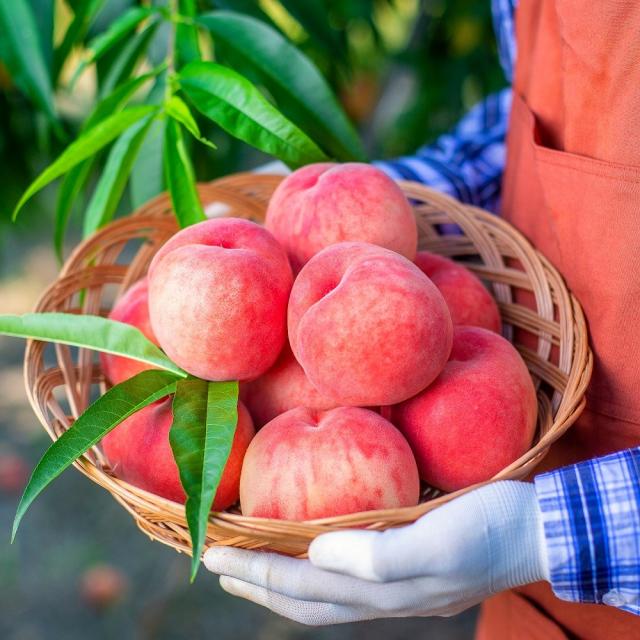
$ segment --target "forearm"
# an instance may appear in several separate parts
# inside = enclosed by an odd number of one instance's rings
[[[413,155],[373,163],[393,178],[418,181],[450,195],[466,203],[496,211],[498,206],[506,153],[506,136],[511,100],[511,89],[505,89],[488,97],[472,109],[451,132],[442,136],[432,144],[423,146]]]
[[[538,476],[535,481],[537,495],[543,520],[551,584],[558,598],[579,602],[603,603],[640,615],[640,447],[581,463]]]

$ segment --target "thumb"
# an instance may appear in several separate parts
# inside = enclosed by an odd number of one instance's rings
[[[380,532],[361,530],[347,530],[321,535],[312,542],[309,549],[309,561],[318,568],[374,582],[386,582],[414,577],[420,573],[416,571],[416,552],[414,536],[415,532],[414,527],[410,526]]]
[[[309,561],[318,568],[371,581],[385,581],[376,570],[376,562],[374,561],[376,541],[380,533],[371,531],[353,530],[347,530],[324,534],[313,540],[309,548]]]

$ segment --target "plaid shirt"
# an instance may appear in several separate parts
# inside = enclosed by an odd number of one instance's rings
[[[578,602],[601,603],[640,615],[640,447],[536,476],[535,484],[544,525],[552,588],[560,599]],[[407,179],[425,183],[462,201],[494,211],[498,209],[501,181],[505,158],[505,142],[512,91],[506,88],[475,106],[451,132],[440,137],[435,143],[422,147],[414,155],[375,163],[395,179]],[[492,0],[493,16],[501,63],[507,78],[511,79],[516,50],[513,17],[516,0]]]

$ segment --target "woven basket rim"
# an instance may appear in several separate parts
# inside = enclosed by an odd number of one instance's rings
[[[207,545],[225,544],[250,548],[270,548],[294,555],[304,555],[309,542],[320,533],[344,527],[362,527],[381,529],[413,522],[429,510],[475,488],[500,479],[522,478],[538,464],[549,448],[576,420],[585,406],[585,394],[593,366],[593,357],[588,344],[586,320],[577,299],[568,290],[559,272],[520,232],[503,219],[474,207],[468,206],[418,183],[397,181],[408,197],[429,209],[427,216],[437,220],[439,210],[462,227],[466,238],[472,237],[490,259],[503,261],[505,251],[527,259],[540,280],[548,318],[538,318],[538,351],[550,353],[553,340],[552,331],[557,331],[553,313],[554,303],[561,310],[559,314],[571,327],[560,327],[571,339],[570,365],[567,371],[556,371],[535,352],[521,351],[529,367],[533,361],[548,378],[566,387],[554,410],[549,399],[549,417],[553,412],[553,420],[544,434],[526,453],[490,480],[409,507],[364,512],[300,522],[251,517],[228,511],[210,514]],[[108,472],[100,460],[86,456],[73,463],[76,468],[106,489],[132,514],[139,527],[153,539],[158,539],[180,551],[190,552],[188,539],[184,540],[184,506],[134,486]],[[167,194],[161,194],[129,216],[116,220],[74,248],[55,281],[42,293],[35,310],[50,307],[61,286],[87,286],[86,273],[77,267],[91,254],[90,248],[107,238],[126,238],[147,228],[166,234],[175,223],[166,213],[169,209]],[[64,383],[69,370],[40,371],[45,342],[29,340],[26,348],[24,374],[28,398],[38,418],[52,438],[56,438],[62,423],[70,424],[68,416],[53,415],[49,400],[54,388]],[[242,214],[260,214],[270,193],[283,177],[244,173],[197,185],[204,204],[214,198],[238,207]],[[110,264],[95,266],[91,272],[98,279],[127,288],[135,279],[131,266]],[[512,281],[527,287],[524,277],[508,266],[493,275],[493,286],[507,289]],[[517,305],[501,302],[501,312],[520,313],[524,324],[534,321]],[[86,366],[77,368],[86,380],[100,380],[100,369],[93,364],[89,373]],[[478,267],[480,277],[492,268],[486,262]],[[506,237],[511,244],[507,249],[499,247]],[[453,243],[447,251],[457,248]]]

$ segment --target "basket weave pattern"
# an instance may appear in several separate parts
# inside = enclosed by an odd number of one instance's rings
[[[490,286],[501,310],[505,336],[513,340],[525,360],[538,389],[539,409],[538,431],[534,445],[526,454],[496,475],[494,479],[523,479],[541,460],[551,446],[577,418],[585,405],[584,394],[591,374],[592,360],[583,313],[556,270],[513,227],[495,216],[456,201],[416,183],[404,182],[399,184],[413,204],[419,230],[419,247],[463,261]],[[115,298],[146,273],[150,260],[161,245],[178,229],[167,196],[162,194],[134,214],[110,224],[77,247],[54,282],[39,300],[36,310],[107,315]],[[223,544],[253,549],[264,548],[303,557],[311,540],[321,533],[347,527],[379,529],[410,523],[429,511],[467,490],[445,495],[427,487],[423,493],[423,501],[415,507],[361,513],[301,523],[245,517],[237,509],[211,515],[206,545]],[[103,392],[106,385],[93,351],[30,340],[25,357],[25,380],[29,401],[42,424],[53,440],[69,427],[99,392]],[[114,477],[98,445],[74,464],[78,469],[113,495],[148,536],[187,553],[192,552],[183,506],[137,488]],[[263,221],[267,203],[281,177],[239,174],[199,186],[200,198],[209,212]],[[535,299],[535,311],[516,302],[518,291]],[[456,223],[463,232],[459,235],[442,234],[441,224]]]

